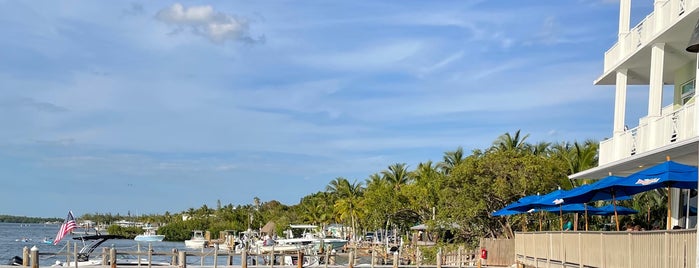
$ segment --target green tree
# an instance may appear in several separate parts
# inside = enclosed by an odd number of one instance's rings
[[[465,158],[462,147],[458,147],[455,151],[449,151],[444,153],[442,162],[438,163],[437,166],[444,174],[448,175],[454,167],[458,165],[463,162]]]
[[[522,136],[520,132],[522,130],[517,130],[514,135],[509,134],[511,133],[506,133],[498,137],[494,142],[490,150],[503,151],[501,150],[510,151],[514,151],[521,152],[527,149],[528,144],[524,141],[530,136],[527,134]]]
[[[402,185],[408,184],[412,180],[407,169],[407,165],[404,163],[396,163],[391,165],[385,170],[381,171],[382,176],[388,183],[392,185],[394,189],[399,190]]]

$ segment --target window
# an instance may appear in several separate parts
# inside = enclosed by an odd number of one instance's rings
[[[687,103],[695,94],[695,80],[691,80],[681,86],[681,104],[683,105]]]

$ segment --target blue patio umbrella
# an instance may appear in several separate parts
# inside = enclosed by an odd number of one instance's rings
[[[659,188],[666,187],[685,189],[697,189],[697,167],[682,164],[672,161],[667,161],[665,162],[629,175],[626,180],[620,182],[619,186],[629,187],[633,187],[643,192]]]
[[[490,214],[493,216],[506,216],[519,214],[528,212],[525,210],[513,210],[513,208],[516,208],[524,206],[542,197],[538,195],[531,195],[529,196],[525,196],[501,209]]]
[[[556,203],[552,200],[559,198],[569,190],[563,190],[559,189],[542,196],[540,198],[532,201],[526,204],[519,206],[511,208],[511,210],[527,211],[532,209],[537,210],[559,208],[561,230],[563,228],[562,215],[563,211],[560,211],[562,203]]]
[[[667,187],[668,189],[668,202],[667,207],[668,213],[668,226],[670,226],[671,205],[670,202],[671,198],[669,188],[690,189],[697,189],[697,167],[683,164],[668,160],[662,163],[629,175],[627,180],[623,181],[620,185],[624,187],[628,187],[644,191]]]
[[[623,186],[622,183],[627,178],[616,176],[608,176],[594,183],[578,187],[566,192],[552,202],[569,204],[574,203],[586,203],[601,200],[612,200],[612,204],[616,206],[616,200],[630,199],[634,194],[642,192],[644,190],[636,188]],[[619,229],[618,214],[615,218],[618,231]]]
[[[596,215],[607,216],[614,215],[615,209],[613,205],[607,205],[600,207],[596,208],[597,211],[593,212],[590,212],[594,215]],[[638,211],[627,207],[621,206],[616,206],[616,211],[617,215],[625,215],[636,214],[639,212]]]

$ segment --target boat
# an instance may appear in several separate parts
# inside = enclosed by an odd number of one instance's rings
[[[83,241],[84,245],[77,255],[76,261],[65,262],[57,261],[53,266],[71,267],[94,266],[103,266],[102,259],[100,258],[91,259],[90,254],[103,243],[112,239],[126,239],[126,237],[115,235],[90,235],[86,236],[73,237],[73,239]],[[143,266],[147,265],[152,266],[171,266],[171,264],[166,262],[152,262],[149,264],[147,259],[129,254],[117,253],[116,260],[116,266],[135,266],[139,265]],[[11,257],[9,265],[21,265],[23,261],[22,257],[16,256],[12,258]],[[107,265],[109,265],[109,261],[107,261]]]
[[[207,239],[203,236],[203,231],[199,230],[194,230],[192,233],[192,238],[183,242],[185,242],[185,246],[189,248],[193,248],[197,249],[207,247],[208,243]]]
[[[165,235],[160,235],[156,234],[156,232],[157,228],[153,227],[145,227],[144,229],[144,233],[136,236],[134,239],[136,241],[143,241],[150,242],[163,241],[165,237]]]
[[[319,227],[312,225],[290,225],[290,229],[285,232],[287,238],[274,240],[268,236],[262,241],[258,242],[257,247],[259,253],[276,252],[296,252],[300,251],[311,252],[318,252],[327,248],[328,246],[332,246],[331,250],[339,250],[347,244],[347,240],[339,238],[325,237],[323,233],[314,231]],[[293,237],[293,229],[301,230],[301,237]]]

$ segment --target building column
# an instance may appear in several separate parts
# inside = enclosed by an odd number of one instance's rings
[[[661,116],[662,104],[663,77],[664,65],[664,56],[665,52],[664,49],[665,43],[659,43],[657,44],[653,44],[652,49],[650,71],[649,92],[648,115],[650,117],[657,117]]]
[[[603,157],[612,161],[620,159],[627,151],[625,147],[626,143],[622,138],[623,135],[627,129],[625,123],[625,119],[627,92],[627,83],[628,77],[627,75],[628,69],[620,69],[616,71],[616,87],[614,113],[614,124],[612,150],[611,154]],[[599,159],[603,159],[601,155]]]
[[[631,4],[631,0],[620,0],[620,5],[619,26],[619,30],[618,37],[619,35],[619,40],[629,32],[630,28],[630,20]]]
[[[667,1],[668,0],[654,0],[654,11],[653,13],[655,17],[654,22],[655,20],[654,27],[654,33],[658,32],[662,29],[662,25],[664,20],[664,13],[659,11],[662,7]]]
[[[616,71],[616,92],[615,96],[614,119],[614,125],[613,132],[614,136],[617,136],[625,131],[625,114],[626,106],[627,84],[627,69],[620,69]]]

